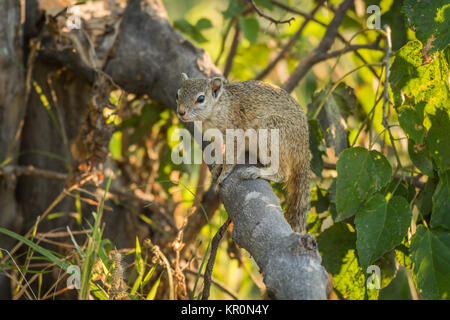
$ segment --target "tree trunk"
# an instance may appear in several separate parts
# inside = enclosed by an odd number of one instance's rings
[[[23,60],[23,44],[22,40],[23,32],[21,23],[22,19],[20,1],[14,0],[2,0],[0,4],[0,114],[0,165],[7,160],[11,165],[17,163],[17,154],[19,150],[21,125],[25,109],[25,72],[22,66]],[[0,178],[0,227],[3,227],[17,230],[20,222],[18,213],[19,209],[15,196],[15,192],[17,181],[15,175],[5,175]],[[10,287],[9,281],[2,272],[0,275],[0,299],[5,299],[9,298]],[[3,235],[0,235],[0,248],[7,250],[11,248],[13,240]],[[4,256],[7,253],[2,250]]]

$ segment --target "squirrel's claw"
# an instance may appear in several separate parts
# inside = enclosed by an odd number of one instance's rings
[[[244,180],[253,180],[261,177],[260,171],[259,168],[255,167],[248,167],[240,173],[240,178]]]

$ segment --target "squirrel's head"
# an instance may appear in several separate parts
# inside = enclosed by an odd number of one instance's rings
[[[224,91],[224,86],[228,81],[221,76],[217,76],[209,79],[189,79],[185,73],[181,73],[182,83],[182,87],[178,90],[176,99],[177,101],[177,113],[181,120],[185,122],[200,121],[208,119],[211,115],[215,105]]]

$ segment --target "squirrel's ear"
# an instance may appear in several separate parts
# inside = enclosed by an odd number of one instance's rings
[[[220,76],[215,77],[211,78],[210,82],[211,84],[212,94],[216,101],[219,98],[223,91],[223,87],[227,82],[228,81],[224,78]]]
[[[186,73],[181,73],[181,80],[184,81],[188,79],[189,79]]]

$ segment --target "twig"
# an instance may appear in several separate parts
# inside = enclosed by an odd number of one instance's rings
[[[175,291],[175,295],[181,299],[185,298],[187,294],[186,280],[184,275],[183,270],[180,265],[180,253],[184,247],[186,243],[183,243],[183,237],[184,229],[187,223],[187,219],[186,217],[180,229],[176,238],[170,245],[176,253],[175,262],[174,261],[175,267],[174,269],[175,273],[175,277],[176,281],[174,291]]]
[[[0,176],[6,176],[10,175],[17,176],[36,176],[44,178],[65,181],[67,178],[67,174],[43,169],[38,169],[31,165],[27,166],[20,166],[8,165],[4,167],[0,167]]]
[[[254,0],[250,0],[250,2],[252,6],[259,16],[263,17],[264,18],[277,25],[278,24],[282,24],[287,23],[289,24],[296,19],[293,17],[286,20],[277,20],[263,13],[258,7],[255,3]]]
[[[337,57],[343,54],[353,51],[357,51],[362,49],[377,50],[382,51],[383,49],[378,46],[378,41],[374,41],[376,42],[370,44],[356,45],[350,45],[338,50],[327,53],[323,55],[322,55],[315,60],[315,64],[316,63],[332,58]]]
[[[218,288],[227,294],[235,300],[239,300],[237,293],[234,292],[230,289],[226,287],[213,277],[211,279],[211,283],[215,285]],[[196,276],[200,273],[198,271],[190,270],[191,269],[187,269],[184,271],[192,275]],[[204,275],[200,275],[200,276],[204,278]]]
[[[371,116],[374,112],[376,107],[381,100],[382,98],[382,96],[381,96],[375,101],[374,105],[369,112],[364,120],[361,124],[359,128],[352,144],[351,145],[352,148],[356,143],[362,131],[366,124],[367,123],[368,123]]]
[[[281,2],[274,0],[269,1],[276,6],[285,10],[292,13],[297,14],[304,17],[305,18],[307,18],[311,15],[297,9],[291,7]],[[320,1],[321,4],[324,1]],[[311,20],[313,20],[312,18]]]
[[[153,244],[150,239],[146,239],[145,241],[144,239],[144,245],[152,250],[152,253],[158,258],[162,261],[167,271],[169,284],[169,300],[175,300],[174,288],[173,277],[172,269],[168,260],[165,255],[161,251],[159,246]]]
[[[402,168],[401,161],[395,146],[395,141],[392,134],[388,121],[387,112],[386,108],[390,105],[389,94],[389,87],[390,65],[390,60],[392,52],[391,29],[387,24],[385,27],[386,38],[384,63],[385,69],[384,92],[382,110],[383,114],[382,123],[388,133],[397,162],[399,167]]]
[[[239,22],[240,21],[236,20],[235,27],[235,32],[230,50],[228,55],[227,58],[223,74],[226,79],[231,71],[235,55],[236,55],[239,42],[240,34],[240,29]]]
[[[221,58],[224,51],[225,45],[226,40],[230,32],[232,27],[236,20],[236,19],[234,16],[229,22],[224,33],[222,38],[220,50],[218,55],[214,63],[217,65],[219,62]]]
[[[353,4],[353,0],[345,0],[339,7],[336,11],[335,15],[332,20],[328,26],[327,30],[323,38],[317,47],[301,62],[299,64],[293,72],[290,77],[283,86],[284,89],[289,92],[292,92],[299,82],[306,74],[311,67],[315,64],[317,60],[321,58],[329,50],[333,43],[338,33],[338,28],[342,21],[345,16],[346,12],[351,6]]]
[[[260,80],[267,76],[273,68],[277,65],[280,60],[286,56],[286,55],[292,48],[296,42],[300,37],[304,29],[308,23],[312,20],[314,15],[321,6],[324,0],[320,0],[317,6],[313,9],[309,15],[305,16],[305,20],[297,31],[290,39],[277,56],[261,73],[257,75],[255,79]]]
[[[229,217],[222,226],[221,226],[212,240],[210,257],[207,264],[204,276],[204,285],[203,289],[202,300],[208,300],[210,293],[211,278],[218,247],[221,240],[228,227],[231,222]]]

